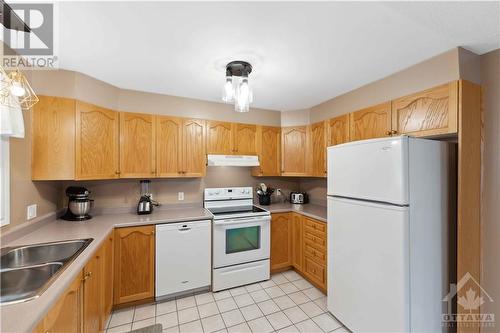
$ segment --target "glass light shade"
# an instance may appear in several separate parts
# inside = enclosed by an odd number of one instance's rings
[[[237,87],[235,99],[235,111],[240,112],[248,112],[249,110],[249,105],[251,101],[250,100],[252,95],[248,82],[248,78],[243,78]]]
[[[225,103],[229,103],[233,101],[234,99],[234,90],[233,86],[232,77],[227,75],[225,84],[223,88],[223,95],[222,99]]]
[[[10,88],[12,95],[16,96],[17,97],[21,97],[25,95],[26,94],[26,90],[22,85],[21,83],[13,80]]]

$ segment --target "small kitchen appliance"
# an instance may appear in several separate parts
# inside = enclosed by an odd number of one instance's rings
[[[310,201],[309,200],[307,193],[303,192],[291,192],[290,195],[290,203],[295,204],[306,204]]]
[[[137,214],[140,215],[151,214],[153,211],[153,206],[159,206],[159,203],[151,199],[152,196],[150,192],[150,180],[142,180],[140,181],[141,189],[141,196],[138,203],[137,208]]]
[[[91,219],[92,217],[89,213],[93,205],[93,200],[89,198],[90,191],[84,187],[69,186],[66,190],[66,194],[68,197],[68,206],[65,214],[60,218],[69,221],[82,221]]]
[[[204,207],[213,214],[213,254],[212,291],[218,291],[270,279],[270,212],[253,205],[253,187],[231,187],[229,188],[206,188],[204,192]]]

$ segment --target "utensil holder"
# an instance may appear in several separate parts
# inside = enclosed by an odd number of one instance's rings
[[[258,197],[259,203],[261,205],[270,205],[271,203],[271,194],[267,194],[263,195],[259,195]]]

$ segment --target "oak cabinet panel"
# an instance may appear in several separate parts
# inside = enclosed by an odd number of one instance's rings
[[[183,167],[183,176],[190,177],[201,177],[205,176],[206,170],[205,134],[205,121],[197,119],[183,119],[182,153]]]
[[[155,116],[148,114],[132,113],[120,112],[120,178],[133,178],[150,177],[155,176],[156,172],[155,157]]]
[[[388,102],[354,112],[350,114],[350,137],[351,141],[361,140],[389,136],[391,135],[391,103]]]
[[[114,265],[115,269],[114,274],[114,305],[151,298],[154,294],[155,240],[154,232],[155,226],[141,226],[115,229],[114,241],[115,245],[114,257],[115,261]]]
[[[207,154],[222,154],[229,155],[234,152],[232,123],[227,122],[215,121],[207,121]]]
[[[311,125],[311,139],[312,145],[311,149],[312,153],[312,162],[311,175],[317,177],[327,177],[326,159],[327,137],[327,122],[323,121]]]
[[[299,271],[303,271],[303,219],[300,214],[292,213],[292,263],[293,267]]]
[[[272,214],[271,227],[271,271],[277,271],[292,266],[292,224],[290,220],[290,213],[280,213],[278,214]]]
[[[101,295],[102,299],[101,302],[102,306],[101,325],[101,330],[105,330],[105,325],[108,317],[111,313],[113,305],[113,282],[114,266],[113,257],[114,247],[113,240],[114,234],[115,233],[111,232],[103,243],[101,252],[102,256],[101,265],[102,263],[101,272]]]
[[[296,127],[290,127],[282,128],[282,167],[281,174],[284,176],[303,176],[307,175],[307,163],[308,141],[308,126],[298,126]]]
[[[32,180],[69,180],[75,178],[75,100],[64,98],[43,96],[39,96],[39,102],[33,107],[31,132],[32,130]]]
[[[281,127],[262,126],[260,131],[258,131],[257,143],[259,148],[258,151],[260,166],[252,168],[252,175],[257,176],[279,176],[281,172]]]
[[[88,333],[99,332],[101,326],[102,308],[102,299],[101,295],[102,291],[102,247],[89,261],[85,266],[83,272],[83,287],[84,293],[83,300],[84,298],[83,311],[83,324],[84,332]]]
[[[257,155],[257,126],[248,124],[234,123],[233,126],[234,137],[233,142],[234,142],[233,153],[240,155]]]
[[[349,114],[345,114],[328,120],[328,146],[333,146],[339,144],[345,143],[350,141],[350,129],[349,122],[350,118]]]
[[[101,108],[84,102],[76,101],[76,108],[76,178],[81,180],[86,179],[110,179],[119,177],[119,112]]]
[[[181,176],[183,170],[182,165],[182,143],[183,119],[175,117],[157,116],[156,125],[156,155],[157,167],[156,169],[158,177],[177,177]]]
[[[392,101],[392,126],[395,134],[407,134],[413,136],[425,136],[447,134],[457,132],[458,103],[458,82],[455,81],[448,84],[443,85],[401,98]]]

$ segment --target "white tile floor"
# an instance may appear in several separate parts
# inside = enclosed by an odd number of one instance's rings
[[[199,333],[227,332],[232,333],[300,332],[304,333],[323,332],[345,333],[349,331],[326,311],[326,296],[294,271],[288,271],[283,273],[275,274],[267,281],[215,293],[209,292],[192,295],[186,295],[181,298],[158,303],[138,306],[114,311],[108,322],[107,333],[124,332],[158,323],[162,324],[163,332],[168,333]]]

